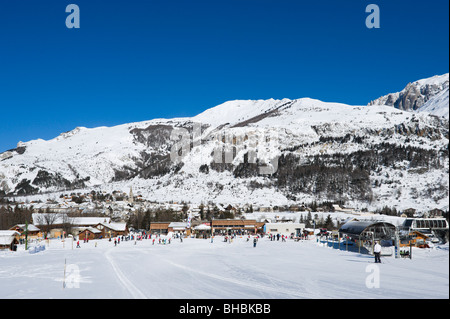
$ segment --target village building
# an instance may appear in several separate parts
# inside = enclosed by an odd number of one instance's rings
[[[150,225],[150,230],[149,228],[150,233],[155,234],[167,235],[169,233],[184,233],[188,235],[190,235],[190,229],[187,222],[152,222]]]
[[[119,236],[127,236],[129,232],[127,225],[125,222],[113,222],[105,223],[107,222],[103,222],[93,227],[101,232],[99,236],[102,238],[111,238]]]
[[[210,236],[211,234],[211,227],[210,223],[204,223],[197,225],[194,228],[193,226],[193,231],[194,235],[198,238],[205,238]]]
[[[27,238],[32,239],[43,238],[43,234],[39,228],[32,224],[27,225],[25,224],[16,224],[16,225],[10,228],[9,230],[13,230],[19,232],[20,234],[19,240],[20,239],[24,239],[27,234]]]
[[[132,187],[130,187],[130,190],[128,198],[128,202],[132,204],[134,203],[134,195],[132,189]]]
[[[430,237],[418,231],[412,231],[407,234],[403,236],[401,236],[399,244],[400,247],[408,247],[412,246],[421,248],[425,248],[427,245],[427,241]]]
[[[305,224],[303,223],[286,223],[280,222],[278,223],[267,223],[264,225],[265,233],[269,235],[278,235],[278,234],[282,235],[286,235],[288,236],[292,234],[295,236],[301,236],[303,233],[304,228],[305,230]]]
[[[358,213],[352,208],[344,208],[339,205],[335,204],[332,205],[335,212],[337,212],[353,214]]]
[[[107,223],[111,222],[111,218],[107,217],[70,217],[66,214],[50,213],[33,213],[32,216],[33,221],[33,225],[37,226],[47,237],[54,238],[60,238],[67,235],[63,229],[70,229],[73,236],[78,236],[80,232],[85,230],[85,228],[90,227],[94,227],[101,223]]]
[[[437,218],[441,217],[442,219],[444,211],[440,209],[434,209],[424,214],[425,219],[426,218]]]
[[[20,233],[16,231],[12,230],[0,230],[0,250],[8,250],[15,251],[19,242]]]
[[[155,234],[164,235],[168,234],[168,230],[170,223],[171,222],[151,222],[150,225],[149,230],[151,234]]]
[[[186,222],[171,222],[168,226],[168,232],[179,233],[187,233],[188,236],[190,232],[190,229],[188,229],[188,223]]]
[[[96,228],[92,227],[88,227],[83,230],[79,232],[78,237],[79,240],[83,240],[87,239],[90,240],[95,239],[99,239],[103,238],[102,235],[102,231]]]
[[[240,219],[218,219],[216,220],[212,220],[211,225],[213,234],[222,234],[234,232],[245,233],[262,233],[263,231],[264,222],[257,222],[256,220]]]

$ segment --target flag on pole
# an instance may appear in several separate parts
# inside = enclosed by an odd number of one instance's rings
[[[190,211],[188,216],[187,223],[187,228],[190,228],[191,226],[191,213]]]
[[[26,219],[25,235],[25,250],[29,249],[28,248],[28,223]]]

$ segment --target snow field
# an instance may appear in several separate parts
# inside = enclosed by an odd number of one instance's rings
[[[288,241],[271,241],[267,238],[259,239],[256,247],[244,237],[238,237],[231,243],[223,243],[223,237],[216,236],[213,243],[206,239],[172,239],[171,244],[158,244],[158,239],[153,246],[151,240],[121,242],[116,246],[107,240],[92,240],[87,243],[80,242],[81,248],[72,247],[71,239],[66,240],[65,244],[58,240],[51,240],[45,251],[30,255],[21,245],[17,252],[0,251],[0,298],[6,299],[27,298],[41,298],[72,299],[76,298],[153,299],[320,299],[337,298],[343,299],[394,298],[449,298],[449,261],[448,244],[434,249],[413,249],[413,260],[382,256],[382,264],[374,264],[372,256],[321,246],[314,240],[300,242]],[[374,275],[378,276],[379,288],[371,288],[366,284],[372,280]],[[64,284],[64,264],[66,260],[65,289]]]

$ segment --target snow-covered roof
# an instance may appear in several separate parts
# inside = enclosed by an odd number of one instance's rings
[[[108,217],[77,217],[71,219],[71,223],[74,225],[89,225],[94,226],[99,224],[100,223],[109,223],[111,219]]]
[[[126,223],[105,223],[103,222],[98,224],[104,225],[103,226],[115,231],[125,231],[126,229]]]
[[[10,245],[14,239],[16,235],[20,235],[21,234],[16,231],[8,230],[0,230],[0,245]]]
[[[40,231],[40,229],[34,225],[32,224],[28,224],[28,231]],[[25,230],[26,228],[26,224],[18,224],[14,226],[11,228],[19,227],[21,229]]]
[[[85,227],[82,231],[88,230],[90,232],[96,234],[100,233],[102,232],[98,229],[93,227]]]
[[[2,237],[9,236],[13,236],[20,235],[20,233],[16,231],[12,230],[0,230],[0,236]]]
[[[48,213],[52,215],[56,214],[56,216],[53,216],[51,224],[56,225],[68,223],[77,226],[94,226],[100,223],[106,223],[110,222],[111,218],[109,217],[69,217],[63,213]],[[36,225],[46,225],[45,217],[47,213],[34,213],[32,214],[33,224]]]
[[[352,235],[359,235],[364,232],[367,228],[372,227],[382,227],[391,228],[395,229],[395,225],[386,222],[368,221],[359,221],[351,220],[340,227],[339,232],[340,232]]]
[[[212,227],[204,224],[200,224],[202,225],[199,225],[193,228],[196,230],[210,230],[211,228]]]
[[[168,227],[170,228],[177,229],[186,229],[187,227],[187,223],[185,222],[171,222]]]

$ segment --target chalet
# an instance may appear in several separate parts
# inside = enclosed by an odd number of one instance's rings
[[[191,208],[188,210],[188,214],[189,214],[194,218],[199,218],[200,216],[201,209],[199,208],[197,208],[193,207],[195,208]]]
[[[90,240],[94,239],[98,239],[102,238],[102,231],[96,228],[92,227],[88,227],[83,230],[79,232],[78,236],[79,240],[89,239]]]
[[[49,233],[51,237],[60,237],[64,234],[64,229],[70,228],[74,236],[78,236],[79,232],[83,231],[86,227],[94,227],[100,223],[108,223],[112,220],[108,217],[70,217],[66,214],[62,213],[33,213],[32,216],[33,221],[33,225],[39,227],[42,232],[46,234]]]
[[[157,234],[167,234],[171,232],[176,233],[184,233],[186,232],[189,236],[190,230],[187,226],[187,222],[152,222],[150,225],[150,233]]]
[[[32,224],[28,225],[28,227],[24,224],[17,224],[9,229],[9,230],[13,230],[19,232],[20,234],[20,239],[24,239],[26,235],[25,233],[26,229],[28,233],[27,236],[28,238],[33,239],[42,238],[43,234],[39,228]]]
[[[168,227],[170,224],[170,222],[153,222],[151,223],[150,224],[150,233],[157,234],[167,234],[168,232]]]
[[[243,232],[244,231],[256,233],[259,232],[263,232],[263,228],[264,224],[263,222],[258,222],[255,220],[228,219],[220,219],[218,220],[212,220],[211,226],[213,230],[213,233],[225,233],[229,231],[239,231]]]
[[[103,222],[98,224],[93,228],[95,228],[101,231],[101,232],[100,236],[104,238],[105,237],[109,238],[113,237],[122,236],[127,236],[129,232],[128,228],[126,223],[122,222],[123,223],[115,222],[111,222],[107,223]]]
[[[400,244],[399,242],[400,247],[409,247],[410,245],[421,248],[425,247],[426,244],[426,240],[430,238],[426,235],[418,231],[412,231],[402,238],[400,238]]]
[[[19,232],[12,230],[0,230],[0,250],[8,250],[15,251],[17,246],[19,242],[18,237],[19,239],[20,234]]]
[[[351,213],[355,213],[355,210],[352,208],[344,208],[339,205],[335,204],[332,205],[335,212],[348,213],[353,214]]]
[[[409,209],[405,209],[402,213],[409,217],[411,217],[415,216],[416,212],[416,209],[412,208],[407,208]]]
[[[434,209],[424,214],[424,217],[429,218],[434,218],[443,217],[443,215],[444,211],[439,209]]]
[[[186,222],[171,222],[168,226],[168,232],[183,233],[187,231],[188,231],[188,226]]]

